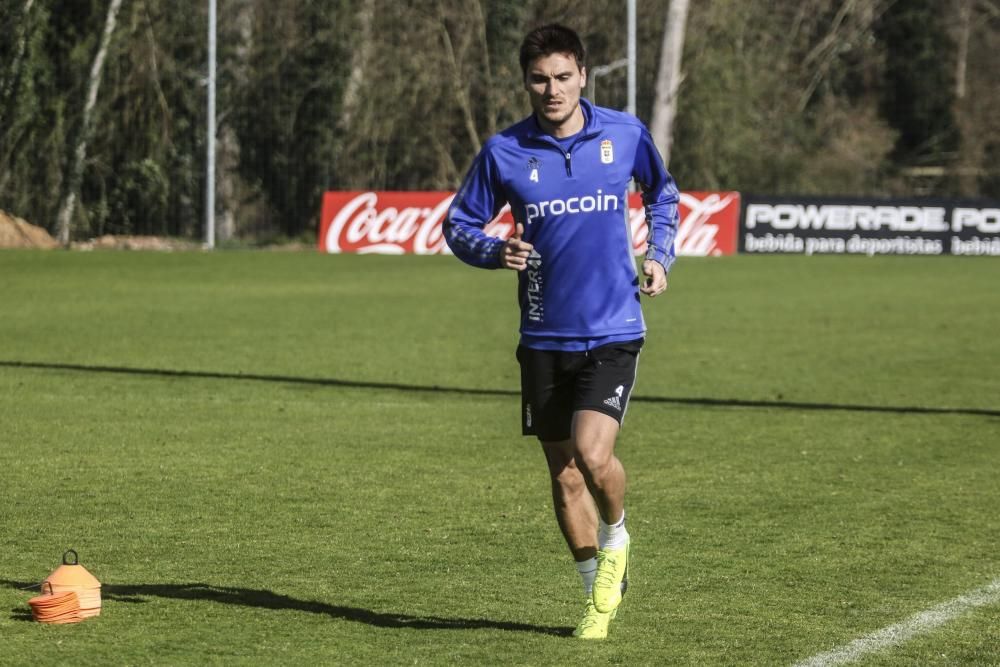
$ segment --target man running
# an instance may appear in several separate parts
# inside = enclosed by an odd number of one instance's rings
[[[534,113],[488,140],[474,162],[450,208],[444,224],[445,238],[456,256],[474,267],[517,270],[521,323],[517,358],[521,366],[522,434],[538,437],[549,467],[556,519],[581,575],[587,599],[583,617],[573,635],[585,639],[604,639],[627,587],[630,538],[625,526],[625,471],[615,452],[615,443],[635,380],[637,361],[646,333],[638,294],[655,297],[667,289],[666,273],[674,259],[673,241],[678,228],[678,192],[643,124],[631,115],[595,106],[580,96],[586,84],[585,48],[574,30],[555,24],[534,29],[524,39],[519,53],[523,80]],[[633,178],[641,190],[650,235],[641,280],[636,270],[628,218],[627,192]],[[509,202],[517,231],[506,241],[484,235],[483,228]]]

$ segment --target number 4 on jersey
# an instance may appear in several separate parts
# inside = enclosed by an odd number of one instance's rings
[[[529,176],[529,180],[533,182],[538,183],[539,181],[538,169],[537,168],[533,168]]]

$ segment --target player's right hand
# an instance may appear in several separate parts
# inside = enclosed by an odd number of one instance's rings
[[[501,252],[501,264],[503,268],[519,271],[523,271],[527,266],[527,260],[533,248],[532,244],[526,242],[522,240],[524,230],[522,223],[516,223],[515,234],[506,240]]]

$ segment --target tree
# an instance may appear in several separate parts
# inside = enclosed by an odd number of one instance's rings
[[[943,22],[940,3],[930,0],[910,0],[891,4],[879,22],[878,35],[886,47],[886,64],[882,103],[883,115],[899,134],[894,150],[894,158],[903,165],[926,164],[940,165],[952,161],[961,139],[953,112],[955,104],[955,88],[952,75],[955,50]]]
[[[0,127],[3,123],[6,109],[13,91],[20,77],[21,71],[21,63],[24,57],[27,44],[27,34],[31,16],[31,11],[35,0],[25,0],[20,21],[18,22],[15,41],[16,47],[9,71],[0,75]]]
[[[72,219],[85,164],[88,141],[92,132],[93,112],[96,104],[108,48],[114,31],[118,13],[123,0],[110,0],[102,38],[93,63],[88,81],[88,89],[75,148],[72,155],[68,178],[57,221],[57,240],[65,246],[69,246]]]
[[[688,14],[689,0],[671,0],[663,36],[661,55],[656,84],[656,100],[654,105],[650,130],[653,140],[661,155],[665,165],[669,166],[673,139],[673,125],[677,110],[677,94],[683,78],[681,74],[681,62]]]
[[[36,194],[28,187],[20,187],[20,183],[47,184],[47,179],[40,177],[51,163],[51,156],[45,153],[30,161],[19,159],[20,154],[26,147],[35,145],[42,134],[49,137],[56,136],[60,128],[59,121],[48,116],[52,111],[51,96],[47,95],[38,79],[43,77],[49,63],[43,43],[48,15],[44,6],[28,0],[21,7],[20,15],[15,17],[13,8],[0,9],[0,22],[16,25],[16,36],[12,42],[0,42],[0,63],[10,63],[8,67],[0,67],[0,202],[9,209],[26,213],[31,209],[31,201]]]
[[[248,187],[240,172],[241,145],[237,128],[228,120],[232,112],[232,108],[227,108],[218,127],[217,159],[218,179],[217,183],[220,212],[217,239],[223,243],[236,237],[242,201]],[[232,44],[231,48],[225,49],[223,62],[226,67],[226,92],[234,94],[232,99],[239,99],[239,91],[246,89],[252,78],[251,58],[255,39],[254,26],[255,0],[237,0],[226,5],[228,12],[223,15],[223,25],[233,27],[222,31],[226,45]]]
[[[683,188],[728,188],[765,193],[886,195],[914,193],[905,167],[931,164],[953,176],[934,185],[939,193],[999,197],[1000,105],[1000,10],[997,0],[715,0],[705,3],[653,0],[643,5],[638,31],[638,114],[658,136],[664,123],[671,128],[659,146]],[[447,189],[457,187],[477,148],[498,129],[527,114],[517,47],[528,29],[556,20],[576,28],[587,46],[589,68],[625,57],[624,4],[589,0],[330,0],[228,0],[219,7],[219,239],[231,234],[250,242],[306,236],[314,230],[324,189]],[[205,186],[205,2],[181,10],[170,0],[8,0],[0,3],[0,21],[10,36],[0,42],[0,207],[70,235],[155,234],[200,237]],[[624,71],[601,78],[601,104],[622,109],[627,101]],[[686,21],[670,18],[687,5]],[[117,23],[109,33],[108,18],[117,12]]]

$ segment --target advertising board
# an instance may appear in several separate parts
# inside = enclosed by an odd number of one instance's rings
[[[792,198],[744,196],[744,213],[740,231],[739,250],[744,253],[839,254],[886,255],[1000,255],[1000,202],[948,200],[884,200],[837,198]]]
[[[331,191],[324,194],[317,248],[322,252],[337,253],[428,254],[450,254],[443,236],[442,222],[454,196],[453,192],[431,191]],[[730,255],[736,253],[740,208],[740,195],[736,192],[681,192],[679,208],[680,223],[676,243],[677,255],[706,256]],[[645,252],[647,233],[641,196],[633,193],[629,198],[629,218],[636,254]],[[508,238],[514,232],[514,221],[508,206],[484,228],[486,233],[499,238]]]

